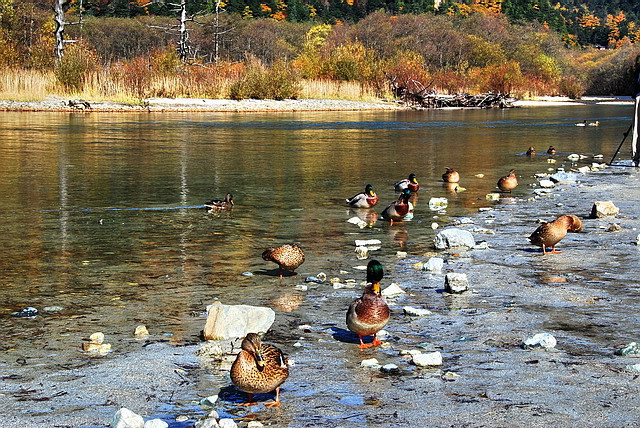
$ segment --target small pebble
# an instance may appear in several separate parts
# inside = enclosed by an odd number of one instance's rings
[[[245,272],[244,272],[240,275],[247,277],[252,277],[255,275],[251,272],[247,271]]]
[[[417,316],[419,317],[424,316],[428,316],[433,314],[430,310],[421,308],[416,308],[408,306],[404,306],[403,309],[404,313],[411,316]]]
[[[394,373],[399,372],[399,367],[396,365],[392,363],[388,363],[390,364],[383,365],[380,369],[382,372],[389,373]]]
[[[179,415],[176,417],[176,421],[179,422],[184,422],[190,419],[189,418],[189,417],[185,415]]]
[[[19,311],[12,314],[12,316],[20,318],[28,318],[38,316],[39,312],[36,308],[32,307],[26,307]]]
[[[434,352],[417,354],[413,355],[412,359],[413,363],[417,366],[423,367],[434,366],[438,366],[442,365],[443,361],[441,353],[438,351]]]
[[[525,349],[543,349],[547,350],[555,347],[557,343],[555,337],[548,333],[539,333],[524,340],[522,346]]]
[[[360,365],[362,366],[360,367],[381,367],[377,359],[375,358],[370,358],[372,359],[367,359],[362,361]]]
[[[303,291],[307,291],[308,290],[308,286],[303,284],[297,284],[294,288],[297,290]]]

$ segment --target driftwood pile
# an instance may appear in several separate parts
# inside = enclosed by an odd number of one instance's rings
[[[446,95],[438,94],[433,89],[428,89],[414,81],[411,85],[402,85],[393,79],[389,79],[392,91],[396,97],[406,104],[421,108],[444,108],[448,107],[469,108],[511,108],[516,99],[509,96],[509,94],[495,93],[491,92],[477,95],[463,94]]]

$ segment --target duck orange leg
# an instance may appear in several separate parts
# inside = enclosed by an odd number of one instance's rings
[[[265,406],[268,407],[280,407],[281,404],[279,399],[279,395],[280,387],[277,387],[276,390],[276,398],[274,402],[265,403]]]
[[[239,406],[247,407],[259,404],[257,402],[253,401],[253,394],[251,393],[247,393],[248,397],[248,402],[239,404]]]
[[[364,349],[369,348],[375,346],[373,343],[369,344],[365,344],[362,339],[363,335],[359,334],[358,334],[360,342],[360,345],[358,346],[360,349]]]
[[[374,333],[373,337],[372,346],[378,346],[382,344],[384,342],[377,340],[377,333]]]

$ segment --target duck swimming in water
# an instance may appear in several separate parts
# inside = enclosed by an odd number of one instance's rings
[[[208,201],[204,204],[206,209],[210,212],[218,211],[223,210],[229,210],[234,207],[233,196],[231,193],[227,193],[224,200],[212,200]]]
[[[350,198],[346,199],[347,204],[355,208],[370,208],[374,206],[378,203],[379,198],[373,190],[372,184],[367,184],[363,192],[357,194]]]
[[[525,154],[528,156],[532,156],[536,155],[536,152],[534,148],[533,147],[529,147]]]
[[[557,152],[555,148],[553,147],[555,146],[549,146],[549,148],[548,148],[546,153],[550,155],[555,155]]]
[[[385,274],[381,264],[376,260],[372,260],[368,263],[367,270],[367,285],[361,297],[352,302],[348,309],[346,317],[346,323],[350,331],[354,332],[358,335],[360,342],[359,348],[363,349],[380,345],[383,343],[376,338],[377,333],[388,323],[390,316],[390,311],[388,306],[381,294],[380,282]],[[368,344],[363,343],[362,336],[373,335],[373,342]]]
[[[516,174],[516,170],[512,169],[507,176],[504,176],[499,179],[497,183],[497,187],[503,192],[510,192],[515,189],[518,185],[518,180]]]
[[[394,188],[396,192],[401,192],[407,189],[414,193],[418,191],[420,186],[418,182],[414,173],[410,173],[408,177],[399,181],[395,183]]]
[[[410,213],[411,209],[411,204],[409,203],[409,199],[411,195],[411,191],[409,189],[405,189],[400,195],[397,201],[395,201],[386,207],[381,214],[381,217],[385,220],[389,221],[392,225],[394,221],[402,221]]]
[[[262,343],[258,335],[254,333],[248,333],[242,342],[241,349],[231,367],[230,374],[231,379],[235,386],[248,394],[248,402],[241,405],[248,406],[258,404],[253,401],[253,393],[267,393],[276,390],[275,402],[265,403],[265,407],[276,407],[280,406],[279,394],[281,386],[289,376],[288,362],[281,350],[274,346]]]
[[[458,183],[460,179],[460,177],[459,173],[455,170],[447,167],[445,172],[442,176],[442,180],[446,183]]]
[[[543,254],[552,253],[561,253],[554,248],[566,235],[567,231],[578,232],[582,229],[582,223],[576,216],[568,215],[562,215],[553,221],[541,224],[531,235],[528,239],[532,244],[541,247],[543,251]],[[547,248],[551,247],[551,251],[547,252]]]

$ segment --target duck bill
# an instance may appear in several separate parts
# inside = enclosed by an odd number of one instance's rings
[[[375,282],[372,284],[372,288],[373,292],[379,295],[381,292],[381,287],[379,282]]]
[[[257,366],[259,371],[262,371],[264,368],[266,364],[264,359],[260,351],[256,351],[255,356]]]

